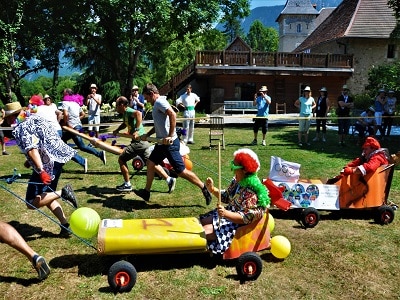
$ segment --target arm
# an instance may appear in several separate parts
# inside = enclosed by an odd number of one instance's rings
[[[300,106],[301,104],[299,99],[297,99],[294,104],[295,107],[300,108]]]
[[[63,112],[63,120],[65,125],[70,127],[72,126],[69,126],[69,121],[68,123],[69,119],[69,113],[67,109],[64,109]]]
[[[117,133],[121,130],[126,128],[126,124],[123,122],[117,127],[118,128],[113,131],[113,135],[117,135],[115,134]]]
[[[166,113],[169,118],[170,127],[169,129],[168,138],[172,138],[173,134],[174,135],[176,127],[176,115],[174,111],[173,111],[171,107],[169,107],[166,112]]]
[[[326,98],[326,109],[325,116],[327,116],[330,110],[330,102],[328,98]]]

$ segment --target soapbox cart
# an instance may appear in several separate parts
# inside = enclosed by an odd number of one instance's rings
[[[319,210],[372,210],[374,214],[374,219],[376,223],[382,224],[388,224],[392,222],[394,218],[394,211],[398,207],[388,200],[394,169],[394,164],[380,166],[375,172],[364,176],[356,174],[348,175],[340,175],[334,178],[330,179],[325,183],[320,180],[300,180],[296,183],[280,182],[272,182],[282,190],[284,199],[282,199],[279,208],[284,210],[295,209],[298,221],[306,228],[311,228],[316,226],[320,219],[320,215]]]
[[[204,230],[198,219],[194,217],[186,218],[146,219],[131,219],[127,220],[117,219],[105,219],[100,222],[98,234],[98,255],[122,255],[199,253],[208,251]],[[268,226],[268,213],[258,222],[239,227],[230,247],[223,255],[223,259],[236,259],[236,270],[241,281],[256,280],[262,271],[262,260],[256,252],[270,248],[270,232]],[[135,268],[129,261],[121,260],[111,266],[108,273],[108,281],[111,288],[117,292],[129,292],[136,283],[137,273]]]

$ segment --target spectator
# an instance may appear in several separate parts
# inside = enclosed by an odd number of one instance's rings
[[[257,176],[260,165],[257,155],[251,149],[238,149],[234,154],[234,158],[231,162],[231,168],[234,173],[234,179],[227,189],[221,191],[214,187],[214,182],[209,176],[206,181],[206,185],[209,192],[219,199],[221,193],[221,202],[226,203],[227,206],[220,205],[212,211],[204,215],[200,216],[200,221],[204,229],[207,241],[207,248],[215,254],[222,254],[229,248],[238,227],[242,225],[259,221],[267,211],[270,201],[266,188],[261,182]]]
[[[383,140],[385,135],[382,125],[382,117],[384,112],[384,108],[386,104],[387,100],[385,89],[380,89],[374,103],[375,115],[376,128],[376,132],[378,132],[379,131],[382,138]]]
[[[68,126],[78,131],[82,131],[82,125],[81,120],[85,115],[82,110],[81,106],[83,102],[83,97],[78,94],[73,94],[73,91],[70,89],[65,89],[63,92],[64,96],[63,97],[62,110],[63,108],[63,119],[65,126]],[[106,165],[106,155],[105,151],[99,151],[92,147],[86,146],[83,141],[82,138],[68,131],[64,131],[62,137],[62,141],[66,142],[70,139],[72,139],[77,147],[81,150],[85,152],[93,155],[97,157]]]
[[[321,137],[320,133],[322,128],[322,141],[326,143],[326,128],[327,118],[330,108],[330,101],[329,103],[327,88],[323,87],[318,91],[320,92],[320,96],[318,97],[316,109],[316,137],[312,140],[315,141],[319,141]]]
[[[3,130],[0,130],[0,141],[2,149],[2,155],[8,155],[10,154],[6,151],[5,138]],[[2,126],[4,124],[5,112],[3,107],[1,107],[0,112],[0,126]]]
[[[393,125],[394,116],[396,112],[396,107],[397,97],[396,99],[394,90],[390,90],[389,89],[386,103],[384,107],[383,130],[384,135],[385,135],[390,139],[389,137],[391,133],[392,123]]]
[[[376,125],[374,115],[375,112],[374,107],[371,106],[361,113],[359,118],[358,119],[355,124],[355,129],[358,133],[359,139],[358,143],[360,144],[364,143],[365,133],[368,132],[369,136],[375,136],[376,130]]]
[[[24,153],[26,157],[25,166],[33,168],[32,174],[29,181],[25,199],[29,209],[33,209],[47,206],[57,218],[62,226],[60,236],[68,236],[70,233],[68,229],[69,225],[65,216],[62,208],[57,199],[61,197],[65,200],[70,202],[74,207],[78,206],[72,189],[70,185],[66,185],[61,191],[56,191],[59,178],[61,174],[63,165],[73,157],[76,151],[63,142],[60,137],[50,123],[40,116],[35,114],[35,110],[34,106],[29,106],[27,111],[23,110],[19,102],[14,102],[6,105],[6,116],[8,124],[14,124],[15,127],[12,133],[20,150]]]
[[[1,221],[0,222],[0,241],[12,247],[27,257],[34,267],[38,274],[38,279],[42,280],[46,279],[50,273],[50,268],[47,263],[45,259],[37,254],[26,242],[20,234],[10,225]]]
[[[268,92],[267,86],[262,86],[259,91],[259,92],[254,95],[253,106],[257,106],[257,114],[254,120],[253,130],[254,136],[253,140],[252,145],[257,145],[257,136],[259,128],[261,127],[262,133],[262,145],[266,147],[266,143],[265,139],[268,128],[268,124],[269,106],[271,103],[271,97],[267,95],[267,90]]]
[[[184,143],[190,144],[194,144],[194,138],[195,109],[196,105],[201,101],[198,95],[192,92],[192,87],[189,83],[186,88],[186,92],[181,95],[176,101],[177,109],[184,109],[183,115],[185,119],[183,122],[183,127],[186,131],[186,134],[183,139]]]
[[[198,178],[196,174],[186,168],[181,155],[179,151],[180,147],[180,142],[176,132],[176,114],[167,100],[166,97],[160,96],[159,92],[156,86],[152,84],[147,84],[143,90],[143,93],[146,100],[152,104],[153,108],[152,112],[154,121],[154,127],[149,130],[146,135],[141,136],[143,140],[155,133],[157,138],[163,140],[163,144],[159,144],[155,145],[154,149],[151,153],[149,158],[147,161],[147,179],[145,189],[135,190],[135,193],[146,201],[149,201],[150,197],[150,189],[154,178],[155,166],[161,163],[166,157],[178,175],[179,176],[187,180],[201,189],[207,205],[211,203],[212,198],[204,183]]]
[[[144,114],[145,102],[144,96],[141,94],[139,94],[139,87],[136,85],[135,84],[132,88],[130,99],[129,98],[130,102],[129,106],[134,109],[142,113],[142,119],[144,118]]]
[[[350,126],[350,110],[354,107],[354,103],[353,99],[349,94],[349,89],[347,85],[343,85],[341,94],[338,98],[337,100],[338,106],[336,112],[336,114],[338,118],[338,126],[339,144],[343,146],[344,144],[345,146],[345,137],[348,135]]]
[[[102,100],[102,96],[99,94],[97,94],[97,88],[96,84],[91,84],[90,89],[90,93],[87,97],[86,101],[86,105],[88,109],[88,124],[98,124],[95,126],[89,126],[88,129],[90,133],[91,132],[92,132],[94,128],[96,138],[98,138],[99,134],[100,127],[99,125],[101,121],[100,118],[101,106]]]
[[[302,137],[304,134],[304,141],[306,145],[311,145],[308,141],[309,127],[310,129],[312,112],[316,105],[314,98],[311,95],[311,88],[308,86],[306,86],[303,92],[305,94],[295,101],[295,107],[299,108],[300,112],[298,138],[298,144],[301,148],[302,144]]]

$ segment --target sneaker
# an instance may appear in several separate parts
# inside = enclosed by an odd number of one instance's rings
[[[316,137],[312,140],[315,142],[318,141],[318,137]]]
[[[311,145],[308,141],[306,144],[307,146],[311,146]]]
[[[170,177],[170,179],[168,183],[168,193],[172,193],[174,191],[176,184],[176,178],[172,177]]]
[[[124,183],[118,186],[116,186],[116,190],[122,192],[128,192],[132,191],[132,187],[129,183],[129,186],[128,184],[124,182]]]
[[[266,146],[266,141],[264,140],[262,140],[262,146]]]
[[[86,157],[84,160],[84,173],[86,174],[88,171],[88,162]]]
[[[62,188],[61,192],[61,196],[64,200],[69,202],[70,203],[71,203],[74,208],[78,208],[78,206],[77,201],[72,188],[70,184],[67,184],[66,186]]]
[[[209,205],[210,204],[212,200],[212,196],[210,192],[207,189],[205,183],[204,186],[202,189],[203,196],[204,196],[206,201],[206,205]]]
[[[105,151],[101,151],[101,155],[100,158],[102,161],[105,166],[107,160],[106,157],[106,152]]]
[[[298,146],[302,147],[304,145],[300,142],[299,141]]]
[[[252,145],[257,145],[257,141],[258,140],[254,139],[251,144]]]
[[[61,230],[59,234],[60,237],[69,238],[71,234],[71,231],[69,229],[69,223],[61,225],[64,227],[59,226],[61,227]]]
[[[10,155],[7,151],[3,151],[2,154],[3,155]]]
[[[148,200],[149,202],[150,196],[150,192],[145,189],[140,189],[138,190],[134,190],[135,194],[140,197],[147,202]]]
[[[43,280],[47,278],[50,273],[50,267],[42,256],[35,255],[33,258],[33,266],[36,270],[38,274],[38,278],[41,280]]]
[[[322,139],[323,142],[326,142],[326,138],[324,136]]]

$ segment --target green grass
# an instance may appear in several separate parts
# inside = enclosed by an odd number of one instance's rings
[[[133,290],[128,294],[114,295],[109,288],[106,275],[111,264],[122,257],[98,256],[95,250],[75,238],[63,239],[58,238],[59,227],[41,214],[26,209],[25,204],[5,190],[0,190],[0,219],[14,225],[31,246],[49,261],[53,272],[48,279],[39,283],[36,279],[36,274],[24,257],[8,246],[0,244],[2,267],[0,271],[0,293],[3,299],[115,299],[234,299],[399,299],[400,263],[400,234],[398,213],[392,225],[384,226],[375,224],[367,212],[346,214],[342,218],[328,212],[321,212],[321,221],[315,228],[304,230],[294,219],[292,212],[283,213],[275,209],[271,210],[276,225],[273,235],[284,235],[290,240],[292,247],[291,254],[283,261],[276,260],[268,251],[260,253],[263,260],[263,272],[257,281],[242,284],[237,280],[234,263],[227,261],[218,261],[207,254],[125,256],[138,270],[138,280]],[[115,186],[122,182],[116,155],[108,154],[107,166],[103,166],[100,160],[85,153],[80,153],[89,159],[89,174],[83,174],[80,166],[72,162],[66,164],[58,187],[68,182],[73,183],[80,205],[94,208],[102,218],[155,218],[197,216],[213,208],[215,202],[207,208],[200,190],[184,180],[179,178],[174,193],[168,195],[166,182],[154,180],[151,202],[145,203],[133,194],[120,194],[115,192]],[[249,147],[259,154],[262,165],[259,175],[264,178],[268,176],[271,155],[279,156],[286,160],[301,163],[301,178],[328,178],[336,175],[345,164],[360,154],[360,148],[356,145],[356,139],[350,138],[346,147],[338,146],[336,132],[328,132],[328,142],[300,149],[297,145],[297,127],[271,127],[267,135],[267,146],[249,146],[252,139],[251,128],[226,128],[226,150],[222,150],[222,165],[223,187],[233,175],[228,166],[234,151],[241,147]],[[194,170],[202,180],[211,175],[217,181],[218,159],[217,150],[209,150],[207,128],[195,128],[195,145],[191,146],[190,158],[194,161]],[[10,156],[0,156],[0,169],[2,177],[10,175],[15,166],[22,175],[22,179],[27,179],[31,171],[23,167],[24,157],[16,147],[9,147]],[[400,203],[399,168],[395,172],[389,197],[394,203]],[[23,198],[27,185],[19,183],[1,184]],[[132,182],[138,189],[145,186],[145,171],[133,175]],[[400,138],[394,136],[392,141],[383,144],[392,153],[397,152]],[[70,215],[74,209],[63,204],[66,214]],[[43,208],[44,213],[49,214],[49,209]],[[90,241],[96,247],[96,238]]]

